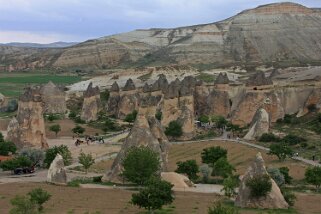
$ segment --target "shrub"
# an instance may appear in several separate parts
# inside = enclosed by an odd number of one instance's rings
[[[209,123],[210,122],[210,118],[206,115],[202,115],[197,119],[202,123]]]
[[[26,157],[32,161],[33,165],[42,166],[44,161],[45,155],[44,151],[40,149],[25,148],[21,150],[19,154],[20,156],[24,156]]]
[[[177,162],[177,170],[174,172],[186,174],[190,180],[194,181],[197,180],[198,176],[197,173],[199,172],[199,168],[195,160],[186,160],[188,161],[180,162],[182,161]]]
[[[32,161],[28,158],[24,156],[18,156],[10,160],[5,160],[7,161],[0,162],[0,169],[1,167],[4,171],[8,171],[13,170],[17,168],[24,167],[31,167],[33,165]]]
[[[291,191],[284,188],[281,188],[281,191],[283,196],[287,203],[291,206],[293,206],[296,200],[296,198],[295,194]]]
[[[232,175],[233,171],[235,171],[235,168],[228,162],[227,158],[223,157],[222,157],[215,162],[213,166],[213,170],[212,175],[224,177],[225,178],[231,175]]]
[[[51,131],[54,132],[56,137],[57,137],[57,135],[61,130],[61,128],[59,124],[56,124],[49,127],[50,132]]]
[[[55,146],[51,148],[49,148],[46,152],[44,162],[45,165],[48,169],[50,166],[50,165],[57,155],[58,154],[60,154],[63,158],[65,166],[70,165],[72,161],[72,158],[71,153],[66,145],[62,145],[58,146]]]
[[[42,211],[43,209],[43,204],[49,200],[51,196],[49,193],[41,188],[37,188],[35,189],[34,189],[30,192],[28,194],[30,197],[30,201],[38,205],[38,211]]]
[[[289,145],[296,145],[307,141],[306,139],[292,134],[289,134],[287,135],[281,140],[285,143]]]
[[[310,167],[306,169],[305,176],[306,181],[310,184],[315,185],[317,191],[319,191],[321,184],[321,167],[316,166],[314,167]]]
[[[165,130],[165,134],[168,136],[174,137],[178,137],[182,136],[183,132],[182,129],[182,125],[177,121],[171,121],[168,126]]]
[[[122,175],[125,178],[129,181],[130,181],[137,184],[143,185],[147,182],[149,178],[153,176],[157,176],[157,174],[160,168],[160,163],[159,156],[157,153],[150,149],[146,147],[133,147],[125,154],[125,158],[122,161],[124,169]]]
[[[223,202],[216,202],[213,206],[209,208],[208,213],[209,214],[238,214],[239,212],[233,207],[224,206],[222,203]]]
[[[75,134],[79,135],[84,133],[85,132],[85,128],[82,127],[78,125],[72,129],[72,132]]]
[[[280,140],[280,138],[276,136],[272,133],[264,133],[264,135],[263,133],[259,139],[260,142],[279,142]]]
[[[31,199],[26,196],[20,196],[18,195],[9,202],[11,203],[13,207],[10,211],[10,214],[37,214],[36,204],[30,200]]]
[[[283,143],[277,143],[279,144],[274,144],[270,145],[270,150],[268,154],[271,155],[276,155],[279,159],[279,160],[283,161],[287,158],[285,157],[291,157],[293,153],[292,149],[285,144]]]
[[[155,118],[159,121],[163,120],[162,119],[162,112],[161,111],[157,111],[155,115]]]
[[[134,205],[138,205],[140,208],[142,207],[150,211],[158,209],[161,209],[163,205],[170,204],[172,203],[174,199],[172,193],[172,189],[173,185],[166,181],[163,181],[159,178],[151,177],[148,181],[145,187],[138,192],[140,193],[134,193],[132,196],[132,200],[131,200]]]
[[[227,150],[222,148],[219,146],[214,146],[216,147],[212,147],[203,149],[202,153],[201,154],[202,162],[205,163],[209,164],[213,166],[215,162],[221,158],[227,158]]]
[[[223,189],[220,191],[224,191],[224,195],[228,197],[232,197],[236,195],[236,191],[235,190],[238,186],[238,180],[234,177],[230,175],[229,177],[228,175],[228,177],[224,179],[223,184]]]
[[[78,158],[79,159],[79,163],[82,164],[86,171],[87,174],[88,170],[90,167],[91,166],[95,163],[95,161],[91,154],[86,154],[82,152],[81,152]]]
[[[209,177],[211,176],[212,172],[212,168],[207,165],[209,164],[202,164],[204,165],[200,166],[200,171],[202,175],[203,179],[203,182],[206,183],[209,181]]]
[[[254,176],[254,177],[249,179],[246,181],[246,185],[250,188],[250,191],[251,197],[257,198],[260,197],[265,196],[271,191],[272,187],[272,183],[269,176],[267,175],[261,175],[259,176]]]
[[[283,174],[284,178],[286,184],[291,184],[293,178],[289,175],[289,168],[287,167],[281,167],[280,166],[279,171]]]
[[[52,122],[53,121],[59,119],[59,117],[57,115],[53,114],[49,114],[47,117],[48,121]]]
[[[106,118],[104,125],[102,129],[105,132],[111,131],[115,131],[120,130],[120,128],[112,119],[108,118]]]
[[[278,168],[268,168],[267,170],[269,174],[279,187],[280,187],[285,184],[285,180],[284,176],[280,171]]]
[[[86,122],[87,121],[82,120],[80,116],[76,116],[74,119],[74,122],[80,124],[85,124]]]
[[[77,113],[73,111],[71,111],[68,116],[70,119],[75,119],[77,117]]]
[[[211,119],[211,121],[215,123],[217,128],[222,128],[228,124],[228,121],[222,116],[212,116]]]
[[[9,155],[9,153],[15,154],[17,150],[17,149],[16,145],[12,142],[8,142],[3,140],[3,136],[1,134],[0,141],[0,155],[7,156]],[[1,139],[2,137],[2,141]]]
[[[133,123],[135,120],[137,116],[137,112],[138,114],[137,110],[133,110],[132,113],[126,115],[125,119],[123,120],[126,122]]]
[[[15,112],[18,108],[18,104],[17,100],[13,99],[15,100],[10,100],[8,103],[7,108],[7,112]]]

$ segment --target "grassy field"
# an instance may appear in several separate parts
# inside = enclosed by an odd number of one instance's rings
[[[32,85],[39,84],[43,84],[48,82],[51,81],[57,84],[64,84],[66,85],[74,83],[81,81],[81,77],[77,76],[67,75],[43,74],[39,73],[16,73],[12,74],[4,73],[0,73],[0,93],[4,94],[6,96],[11,97],[15,97],[19,96],[19,95],[25,87]]]

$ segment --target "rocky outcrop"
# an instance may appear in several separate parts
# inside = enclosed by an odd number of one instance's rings
[[[239,189],[239,192],[235,201],[235,205],[239,207],[246,208],[253,208],[276,209],[287,209],[289,206],[285,200],[279,188],[273,179],[271,177],[270,179],[272,183],[272,188],[270,192],[264,197],[255,198],[251,196],[251,192],[249,187],[246,184],[248,180],[256,176],[269,175],[265,168],[264,161],[260,153],[258,153],[254,162],[250,166],[247,170],[244,176],[242,177],[241,182]]]
[[[132,79],[130,78],[129,78],[126,83],[123,89],[121,90],[125,91],[129,91],[137,89],[136,88],[134,83]]]
[[[266,110],[261,108],[262,109],[258,109],[253,119],[252,120],[249,131],[248,132],[245,136],[244,139],[249,140],[255,140],[256,138],[261,136],[262,134],[267,133],[269,132],[270,122],[269,115]]]
[[[108,115],[115,116],[115,118],[118,114],[118,105],[120,100],[120,96],[119,92],[120,90],[118,85],[116,81],[112,84],[110,91],[110,96],[106,105],[106,110],[108,114]]]
[[[0,107],[4,104],[5,100],[5,96],[4,95],[0,93]]]
[[[321,110],[321,89],[314,89],[309,96],[305,102],[303,107],[302,107],[298,113],[298,117],[302,116],[306,114],[311,110],[318,111],[320,112]]]
[[[67,183],[67,176],[66,171],[64,167],[64,162],[63,157],[59,154],[57,154],[55,158],[51,164],[50,165],[47,176],[47,182],[60,185],[66,185]]]
[[[229,96],[228,92],[224,91],[216,90],[215,89],[211,91],[209,95],[206,99],[205,110],[203,113],[203,115],[218,115],[226,117],[228,117],[231,109]]]
[[[122,164],[122,160],[125,156],[126,153],[130,148],[143,146],[151,149],[157,153],[161,162],[162,171],[166,171],[168,159],[168,149],[167,147],[168,141],[164,133],[163,129],[161,125],[155,117],[146,117],[144,113],[143,115],[140,111],[133,126],[130,133],[123,144],[120,151],[117,156],[112,165],[111,170],[108,171],[103,178],[104,181],[120,181],[119,174],[123,171]]]
[[[165,75],[164,74],[160,74],[158,80],[153,83],[151,87],[151,90],[152,92],[157,91],[162,91],[164,93],[166,90],[168,86],[168,82]]]
[[[48,148],[48,145],[46,141],[45,126],[43,115],[44,109],[39,86],[33,88],[27,88],[23,94],[19,98],[17,116],[16,118],[12,119],[8,127],[7,139],[13,142],[20,148],[27,146],[30,146],[40,148]]]
[[[229,80],[227,74],[225,73],[219,73],[219,74],[216,80],[215,79],[215,84],[229,84]]]
[[[120,90],[120,89],[116,81],[112,84],[112,85],[110,89],[110,92],[119,92]]]
[[[195,186],[191,180],[186,176],[181,174],[179,174],[175,172],[162,172],[161,175],[162,180],[164,180],[172,184],[174,189],[179,190],[185,189],[186,188],[190,188]]]
[[[177,79],[176,80],[170,83],[165,91],[164,95],[165,99],[170,99],[179,97],[180,93],[180,81],[181,80]]]
[[[99,90],[98,86],[94,87],[93,86],[91,82],[88,86],[87,90],[84,93],[84,98],[83,105],[81,113],[81,119],[87,121],[85,122],[93,121],[97,120],[99,111],[101,110],[100,90]]]
[[[246,83],[246,86],[258,86],[273,85],[273,82],[270,77],[266,77],[263,71],[259,71],[257,72],[248,79]]]
[[[42,100],[44,103],[44,110],[46,114],[65,114],[67,110],[65,96],[65,92],[60,88],[50,81],[46,85],[42,86],[41,90],[41,94]]]

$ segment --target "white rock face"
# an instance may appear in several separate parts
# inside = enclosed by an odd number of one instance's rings
[[[57,154],[57,155],[51,164],[49,169],[48,172],[47,178],[47,182],[55,184],[63,184],[63,185],[67,184],[67,177],[66,172],[64,166],[63,157],[59,154]]]
[[[269,129],[270,122],[269,115],[265,109],[261,108],[262,109],[258,109],[252,121],[251,126],[248,132],[245,136],[244,139],[249,140],[253,140],[257,137],[260,137],[262,134],[267,133],[268,133]]]
[[[265,196],[257,198],[252,197],[250,188],[246,185],[247,181],[255,176],[268,175],[265,167],[263,157],[262,159],[261,153],[258,153],[254,162],[250,166],[247,170],[244,176],[242,177],[238,195],[235,201],[235,205],[239,207],[246,208],[253,208],[276,209],[287,209],[289,206],[285,200],[278,186],[275,181],[271,178],[272,187],[270,192]]]

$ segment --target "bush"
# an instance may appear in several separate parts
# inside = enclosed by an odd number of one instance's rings
[[[10,100],[8,103],[7,108],[7,112],[15,112],[18,108],[18,104],[17,100]]]
[[[95,163],[95,161],[91,154],[86,154],[82,152],[81,152],[78,158],[79,159],[79,163],[82,164],[86,171],[87,174],[88,170],[90,167],[91,166]]]
[[[228,176],[228,177],[224,179],[223,184],[223,189],[220,191],[224,191],[224,195],[228,197],[232,197],[236,195],[237,194],[235,190],[238,186],[238,182],[239,183],[237,179],[236,178],[232,176]]]
[[[202,175],[203,179],[204,184],[205,183],[208,183],[209,179],[210,175],[211,177],[212,172],[212,168],[207,165],[208,164],[202,164],[204,165],[200,166],[200,171]]]
[[[9,155],[9,153],[15,154],[17,150],[17,148],[15,144],[11,142],[8,142],[3,140],[3,136],[1,134],[0,139],[0,155],[7,156]],[[2,141],[1,139],[2,137]]]
[[[252,197],[256,198],[260,197],[265,196],[271,191],[272,187],[272,183],[269,176],[267,175],[263,175],[259,176],[254,176],[254,177],[247,180],[246,184],[250,189],[251,198]]]
[[[202,123],[209,123],[210,122],[210,118],[206,115],[202,115],[197,119]]]
[[[163,205],[170,204],[172,203],[174,199],[172,195],[172,189],[173,185],[166,181],[163,181],[159,178],[152,177],[147,182],[145,187],[138,192],[140,193],[134,193],[132,196],[132,200],[131,200],[134,205],[138,205],[140,208],[142,207],[150,211],[158,209],[161,209]]]
[[[50,166],[50,165],[57,155],[58,154],[60,154],[63,158],[65,166],[71,165],[72,159],[71,153],[66,145],[61,145],[59,146],[55,146],[51,148],[49,148],[46,152],[44,161],[45,167],[49,168]]]
[[[155,115],[155,118],[159,121],[163,120],[162,119],[162,112],[161,111],[157,111]]]
[[[317,191],[319,191],[321,184],[321,167],[316,166],[314,167],[310,167],[306,169],[305,176],[306,181],[310,184],[315,185]]]
[[[71,111],[68,116],[70,119],[75,119],[77,117],[77,113],[73,111]]]
[[[287,167],[280,167],[279,169],[280,173],[282,173],[284,177],[285,183],[287,184],[291,184],[293,178],[289,175],[289,168]]]
[[[138,184],[143,185],[147,182],[149,178],[153,176],[157,176],[158,172],[160,168],[160,163],[159,156],[157,153],[150,149],[146,147],[132,147],[125,155],[125,157],[122,161],[124,169],[122,175],[125,178],[129,181]]]
[[[215,162],[221,158],[227,158],[227,150],[222,148],[219,146],[214,146],[216,147],[212,147],[204,149],[203,150],[201,154],[202,162],[208,164],[212,165],[213,166]]]
[[[31,167],[33,165],[32,161],[28,158],[24,156],[18,156],[10,160],[5,160],[7,161],[0,162],[0,169],[1,167],[4,171],[8,171],[13,170],[17,168],[26,167]]]
[[[283,161],[287,158],[285,157],[292,157],[293,153],[292,149],[285,144],[283,143],[277,143],[279,144],[274,144],[270,145],[270,150],[268,154],[271,155],[276,155],[279,159],[279,160]]]
[[[216,202],[213,206],[209,208],[208,213],[209,214],[237,214],[239,213],[235,208],[226,206],[223,205],[222,202]]]
[[[213,170],[212,175],[216,176],[220,176],[225,178],[232,175],[235,170],[235,168],[228,162],[227,158],[223,157],[222,157],[215,162],[213,166]]]
[[[281,191],[283,196],[287,203],[291,206],[293,206],[296,200],[296,198],[295,194],[291,191],[284,188],[281,188]]]
[[[79,135],[84,133],[85,132],[85,128],[82,127],[78,125],[72,129],[72,132],[75,134]]]
[[[306,139],[292,134],[289,134],[287,135],[281,140],[285,143],[289,145],[296,145],[307,141]]]
[[[57,115],[53,114],[48,114],[50,115],[46,115],[48,116],[46,117],[48,121],[52,122],[53,121],[59,119],[59,117]]]
[[[175,172],[179,173],[186,174],[190,180],[195,181],[198,179],[198,175],[196,174],[200,171],[199,170],[198,166],[195,160],[186,160],[188,161],[180,162],[182,161],[177,162],[177,170]]]
[[[108,118],[106,118],[104,125],[102,129],[105,132],[112,131],[116,131],[120,130],[120,128],[112,119]]]
[[[228,121],[222,116],[212,116],[211,119],[211,121],[215,123],[217,128],[224,128],[224,125],[225,127],[228,123]]]
[[[267,170],[269,174],[279,187],[280,187],[285,184],[285,180],[284,176],[280,171],[278,168],[268,168]]]
[[[10,211],[10,214],[36,214],[38,213],[36,208],[36,204],[30,200],[31,199],[26,196],[20,196],[18,195],[10,201],[10,202],[13,207]]]
[[[38,166],[42,166],[44,161],[45,155],[44,151],[40,149],[25,148],[21,150],[19,154],[20,156],[24,156],[31,160],[33,164],[33,165]]]
[[[182,125],[177,121],[171,121],[168,126],[165,130],[165,134],[168,136],[175,137],[173,138],[182,136],[183,132],[182,129]]]
[[[74,119],[74,122],[80,124],[85,124],[86,122],[87,121],[82,120],[80,116],[76,116]]]
[[[59,124],[56,124],[49,127],[50,132],[51,131],[54,132],[56,137],[57,137],[57,135],[61,130],[61,128]]]
[[[49,200],[51,196],[49,193],[41,188],[37,188],[35,189],[34,189],[30,192],[28,194],[30,197],[30,201],[38,205],[38,211],[42,211],[43,209],[43,204]]]
[[[259,139],[260,142],[279,142],[280,140],[280,138],[276,136],[272,133],[264,133],[264,135],[263,133]]]
[[[125,119],[124,120],[125,122],[132,123],[135,121],[138,113],[137,110],[133,110],[132,113],[126,115]]]

